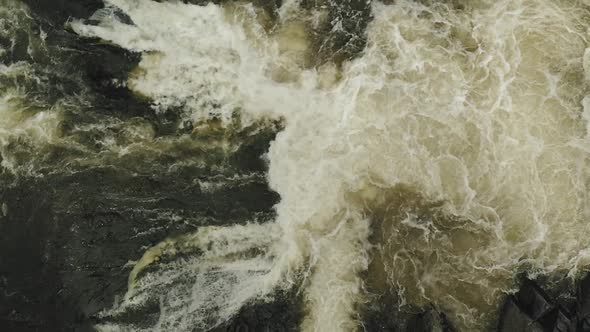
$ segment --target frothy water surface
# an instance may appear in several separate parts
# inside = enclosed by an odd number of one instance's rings
[[[267,152],[269,186],[280,195],[276,221],[227,227],[205,227],[192,234],[173,237],[148,250],[132,271],[127,295],[103,316],[118,315],[154,300],[162,311],[154,327],[102,325],[101,330],[185,330],[212,328],[231,318],[244,304],[269,298],[278,290],[301,287],[306,312],[301,331],[358,331],[362,309],[373,292],[387,294],[402,307],[432,304],[446,312],[455,326],[464,332],[489,328],[501,298],[512,289],[517,272],[575,277],[588,265],[590,160],[589,135],[590,121],[588,27],[590,7],[583,1],[550,0],[508,1],[400,1],[371,4],[372,19],[366,30],[366,46],[357,57],[343,62],[315,61],[319,53],[314,32],[330,15],[322,6],[307,8],[296,1],[285,1],[274,17],[250,3],[198,6],[173,2],[111,0],[107,3],[123,10],[133,24],[108,15],[96,15],[102,21],[92,26],[76,20],[69,23],[78,34],[101,39],[143,54],[141,61],[126,83],[137,94],[153,99],[155,110],[181,108],[184,120],[196,123],[215,119],[228,124],[238,118],[242,126],[274,120],[282,121],[283,128]]]

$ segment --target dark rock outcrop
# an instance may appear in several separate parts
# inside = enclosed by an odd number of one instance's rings
[[[583,332],[590,332],[590,274],[589,274],[578,283],[577,292],[577,330]]]
[[[499,332],[510,332],[514,331],[533,332],[571,332],[575,331],[575,318],[563,308],[560,304],[555,301],[542,289],[537,284],[530,280],[525,280],[518,293],[508,297],[503,306],[501,311],[498,328]]]

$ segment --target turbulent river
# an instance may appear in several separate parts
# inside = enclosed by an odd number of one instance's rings
[[[4,300],[32,311],[3,310],[6,320],[45,323],[54,313],[33,299],[46,281],[49,293],[87,294],[63,308],[82,308],[97,331],[206,331],[219,328],[254,305],[268,305],[290,313],[279,319],[292,323],[296,331],[367,331],[384,316],[400,326],[408,314],[426,306],[442,311],[459,332],[493,330],[502,300],[517,289],[517,277],[544,278],[548,284],[576,281],[590,264],[590,2],[585,0],[333,0],[185,1],[109,0],[89,6],[83,1],[66,11],[52,2],[0,0],[0,154],[1,158],[0,281]],[[64,314],[51,324],[77,320]]]

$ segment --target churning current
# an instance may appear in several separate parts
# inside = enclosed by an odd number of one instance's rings
[[[74,33],[141,54],[140,62],[120,84],[149,101],[156,113],[174,109],[192,132],[216,125],[226,131],[279,126],[279,130],[262,157],[269,167],[265,176],[270,188],[280,195],[272,220],[252,219],[240,224],[207,226],[182,234],[170,234],[131,264],[127,289],[100,317],[120,317],[156,302],[161,314],[153,325],[141,326],[121,320],[96,324],[99,331],[176,331],[207,330],[225,323],[250,303],[271,301],[277,292],[294,290],[301,297],[302,317],[298,328],[302,331],[362,331],[363,312],[375,301],[391,302],[394,308],[434,306],[444,312],[459,331],[483,331],[493,326],[499,304],[516,286],[517,274],[577,279],[590,263],[590,2],[573,0],[367,1],[349,10],[357,15],[334,15],[334,3],[327,1],[286,0],[270,9],[265,2],[236,1],[198,5],[173,1],[105,0],[106,6],[88,19],[70,19],[66,23]],[[58,139],[59,109],[22,121],[4,100],[0,98],[0,143],[13,127],[40,126],[44,131],[30,131],[33,142]],[[137,140],[117,146],[114,154],[124,155],[130,148],[158,154],[168,148],[143,125],[135,125],[131,135]],[[25,70],[14,65],[0,68],[4,72]],[[2,167],[13,167],[5,157]],[[218,190],[202,182],[201,187]]]

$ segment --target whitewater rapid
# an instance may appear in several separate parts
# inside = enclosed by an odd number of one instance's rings
[[[269,184],[281,197],[275,222],[200,229],[197,233],[170,238],[148,251],[134,267],[125,299],[103,315],[115,315],[153,299],[160,301],[161,317],[153,331],[207,329],[227,321],[245,304],[271,297],[276,290],[300,287],[306,314],[301,326],[302,331],[350,331],[360,329],[360,312],[372,293],[386,294],[401,307],[433,305],[443,310],[461,331],[488,329],[500,300],[513,289],[516,274],[578,276],[590,262],[590,207],[588,193],[590,182],[590,119],[588,27],[590,8],[584,1],[520,0],[446,2],[398,0],[390,4],[374,1],[371,6],[372,19],[366,30],[367,45],[357,57],[336,65],[329,61],[316,61],[312,30],[328,17],[322,6],[304,9],[297,1],[285,1],[274,18],[250,3],[198,6],[176,2],[107,0],[129,16],[133,24],[105,14],[97,26],[76,19],[68,23],[80,35],[98,38],[142,54],[142,61],[125,84],[136,93],[151,99],[156,110],[179,108],[187,122],[204,124],[213,119],[245,126],[281,121],[284,129],[278,133],[267,154]],[[184,251],[202,253],[183,260],[166,260]],[[102,325],[105,330],[126,327]]]

